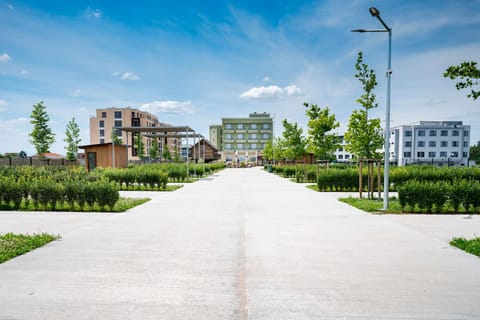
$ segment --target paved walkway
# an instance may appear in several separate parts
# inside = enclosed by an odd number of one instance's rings
[[[366,214],[337,201],[335,194],[317,193],[256,168],[248,169],[227,169],[213,176],[170,193],[147,193],[153,200],[124,214],[32,213],[14,213],[0,212],[0,232],[47,232],[61,234],[61,240],[0,265],[0,319],[280,319],[480,319],[480,259],[449,246],[448,239],[460,235],[470,237],[480,234],[480,216],[382,216]]]

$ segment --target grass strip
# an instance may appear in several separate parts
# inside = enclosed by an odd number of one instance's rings
[[[4,262],[20,255],[22,255],[39,247],[43,246],[48,243],[55,240],[60,239],[60,236],[51,235],[46,233],[29,235],[8,233],[0,236],[0,263]]]
[[[454,238],[450,241],[450,245],[454,246],[469,253],[480,257],[480,237],[475,238],[468,240],[464,238],[460,237],[456,237],[458,238]]]

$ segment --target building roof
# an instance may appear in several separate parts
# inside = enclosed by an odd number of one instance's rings
[[[60,159],[64,158],[64,156],[56,153],[46,152],[48,153],[36,154],[31,157],[33,157],[37,158],[41,157],[49,159]]]

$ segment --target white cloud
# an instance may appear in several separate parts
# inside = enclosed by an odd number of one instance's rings
[[[265,82],[270,82],[271,80],[271,79],[268,75],[264,77],[263,80]]]
[[[79,110],[82,112],[88,112],[88,109],[84,107],[81,107]]]
[[[191,101],[174,101],[168,100],[166,101],[154,101],[149,103],[143,104],[140,108],[140,110],[149,112],[153,114],[158,113],[173,113],[178,114],[193,113],[193,106]]]
[[[102,17],[103,16],[103,12],[99,9],[95,9],[88,7],[86,11],[87,15],[87,16],[92,17],[98,19]]]
[[[140,80],[140,78],[136,75],[134,73],[126,72],[121,76],[122,81],[123,80]]]
[[[265,86],[255,87],[243,93],[239,96],[244,99],[265,99],[278,98],[303,95],[302,90],[295,85],[290,85],[283,88],[276,85]]]
[[[29,71],[25,69],[23,69],[19,72],[23,75],[28,75],[29,73]]]
[[[140,77],[137,75],[133,73],[129,72],[124,72],[123,74],[120,72],[117,71],[112,73],[112,76],[117,77],[123,80],[134,80],[132,81],[140,80]]]
[[[4,54],[0,55],[0,62],[6,62],[10,61],[11,57],[6,53],[2,53]]]

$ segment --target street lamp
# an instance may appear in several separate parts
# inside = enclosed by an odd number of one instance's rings
[[[369,32],[388,32],[388,65],[386,74],[387,78],[387,92],[386,111],[386,115],[384,150],[384,198],[383,209],[386,210],[388,209],[389,178],[390,140],[390,100],[391,76],[392,72],[391,67],[391,46],[392,30],[383,20],[380,16],[379,10],[374,7],[370,7],[369,11],[371,15],[379,20],[382,25],[383,25],[384,29],[360,29],[350,30],[353,32],[358,32],[362,33]]]

